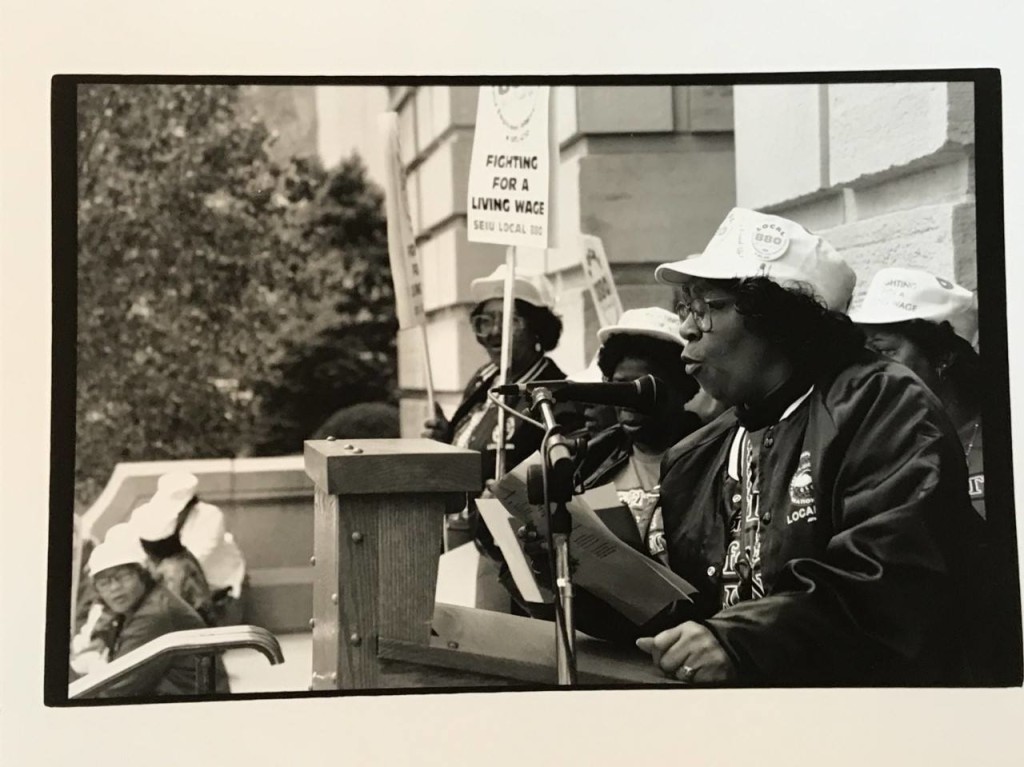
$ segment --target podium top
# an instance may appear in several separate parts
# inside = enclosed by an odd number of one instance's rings
[[[409,438],[410,439],[309,440],[304,443],[304,460],[306,473],[318,487],[333,495],[419,493],[478,492],[482,487],[482,465],[480,452],[455,447],[429,439]]]

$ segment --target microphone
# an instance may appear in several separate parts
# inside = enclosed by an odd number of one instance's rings
[[[565,380],[549,381],[536,381],[522,384],[510,384],[493,388],[492,392],[505,395],[517,394],[522,395],[531,393],[534,389],[542,387],[550,390],[557,401],[570,401],[626,408],[645,414],[654,414],[665,404],[668,392],[666,384],[652,375],[646,375],[629,382],[599,383],[577,383]]]

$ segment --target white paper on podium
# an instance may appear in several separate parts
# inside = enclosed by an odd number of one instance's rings
[[[532,521],[540,534],[544,535],[546,531],[546,516],[541,506],[530,504],[528,499],[527,486],[527,476],[528,468],[533,465],[540,465],[542,459],[540,452],[535,452],[499,479],[489,485],[489,489],[504,508],[516,518],[522,524]]]
[[[478,498],[476,502],[478,510],[502,553],[511,575],[520,593],[526,601],[533,603],[552,603],[553,597],[547,589],[543,589],[538,585],[515,530],[523,524],[507,511],[500,501],[492,498]]]
[[[671,604],[681,601],[689,602],[696,589],[672,571],[629,546],[608,529],[593,510],[590,503],[607,504],[609,496],[618,502],[617,494],[609,484],[577,497],[568,505],[573,519],[573,530],[570,536],[570,556],[576,563],[573,575],[575,583],[606,602],[637,625],[646,623]]]
[[[573,579],[576,584],[600,598],[637,625],[642,625],[674,602],[690,601],[695,588],[672,571],[631,547],[612,532],[601,520],[593,509],[607,509],[621,503],[613,486],[606,484],[575,497],[567,505],[573,520],[573,529],[569,539],[570,556],[573,561]],[[540,453],[536,453],[490,486],[494,496],[519,523],[532,522],[543,537],[546,533],[547,521],[543,507],[529,503],[526,484],[527,468],[541,461]]]

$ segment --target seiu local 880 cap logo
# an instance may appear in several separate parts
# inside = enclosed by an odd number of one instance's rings
[[[497,86],[492,89],[493,101],[497,115],[504,126],[509,132],[509,139],[518,140],[528,133],[531,119],[536,111],[540,89],[536,86]]]
[[[754,254],[763,261],[772,261],[781,257],[786,251],[790,242],[789,233],[785,227],[773,222],[766,222],[758,225],[753,232],[751,243]]]

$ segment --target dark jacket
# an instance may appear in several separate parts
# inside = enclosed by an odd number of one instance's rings
[[[506,470],[511,469],[539,449],[543,434],[541,429],[510,416],[505,419],[506,439]],[[489,363],[476,371],[465,390],[460,404],[450,421],[451,426],[445,441],[451,443],[456,430],[475,405],[486,400],[488,392],[496,383],[498,369],[496,365]],[[496,460],[498,407],[491,407],[472,431],[467,447],[481,452],[483,477],[487,479],[494,478]],[[567,376],[550,358],[544,357],[515,382],[520,383],[542,380],[563,380]],[[570,430],[582,426],[582,417],[574,405],[559,405],[556,409],[556,417]],[[509,397],[507,404],[522,413],[529,413],[533,404],[528,396]],[[536,415],[530,414],[534,420],[540,420]]]
[[[110,661],[114,660],[167,633],[206,627],[203,620],[187,603],[158,583],[148,591],[134,611],[119,618],[110,645]],[[128,674],[102,692],[97,697],[114,698],[139,696],[194,695],[197,675],[194,656],[176,656],[156,660]],[[219,656],[216,661],[217,692],[228,692],[227,675]]]
[[[810,394],[788,417],[760,431],[761,568],[765,597],[720,609],[720,574],[729,540],[726,469],[731,445],[739,427],[735,411],[728,412],[669,451],[663,460],[661,492],[667,545],[671,568],[699,589],[698,614],[736,664],[741,682],[781,684],[956,684],[970,682],[961,675],[969,631],[976,625],[971,610],[979,589],[978,549],[979,521],[966,492],[966,472],[961,446],[939,403],[914,375],[899,365],[866,356],[837,373],[819,377]]]
[[[156,560],[153,568],[157,578],[169,591],[183,600],[198,613],[206,625],[216,625],[211,590],[201,567],[193,554],[182,547],[177,553]]]
[[[620,425],[616,424],[593,436],[588,443],[586,452],[576,471],[577,485],[589,490],[612,481],[629,459],[632,447],[628,436]]]

